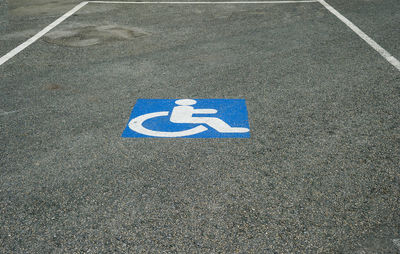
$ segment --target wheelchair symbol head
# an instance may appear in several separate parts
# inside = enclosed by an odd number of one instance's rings
[[[184,106],[188,106],[196,104],[197,102],[196,100],[188,99],[181,99],[174,102],[178,105]]]

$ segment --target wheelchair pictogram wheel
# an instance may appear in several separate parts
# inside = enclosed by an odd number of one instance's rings
[[[208,128],[202,125],[200,125],[188,130],[173,132],[166,132],[150,130],[144,127],[143,124],[146,120],[151,119],[156,117],[167,116],[168,116],[169,112],[167,111],[163,111],[159,112],[156,112],[143,115],[137,117],[131,120],[128,125],[130,129],[138,133],[149,136],[158,137],[181,137],[194,135],[205,131],[209,129]]]

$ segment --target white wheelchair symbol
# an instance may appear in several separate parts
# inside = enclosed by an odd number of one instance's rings
[[[170,122],[175,123],[205,124],[221,133],[244,133],[249,132],[249,128],[236,127],[232,127],[222,120],[214,117],[193,117],[193,114],[216,114],[218,111],[214,109],[194,109],[191,105],[197,104],[196,100],[188,99],[182,99],[174,102],[178,105],[174,107],[171,113]],[[208,130],[209,129],[202,124],[188,130],[172,132],[167,132],[150,130],[144,127],[143,124],[146,120],[158,117],[170,115],[168,111],[160,111],[139,116],[131,120],[128,125],[131,130],[144,135],[156,137],[181,137],[194,135]]]

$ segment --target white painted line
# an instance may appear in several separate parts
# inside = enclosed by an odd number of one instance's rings
[[[72,15],[87,4],[88,2],[84,1],[86,2],[82,2],[66,13],[55,21],[49,25],[32,37],[2,57],[0,59],[0,66],[16,55],[27,47],[33,43],[59,24]]]
[[[400,71],[400,61],[393,56],[387,51],[383,48],[371,38],[367,35],[355,25],[345,17],[342,15],[330,5],[323,0],[318,0],[321,4],[333,14],[340,20],[344,23],[360,37],[366,42],[391,64]]]
[[[3,112],[0,112],[0,116],[4,116],[18,112],[18,110],[6,112],[2,110],[0,110],[1,111]]]
[[[88,1],[84,1],[79,4],[49,25],[29,39],[15,48],[5,55],[0,58],[0,66],[2,65],[13,57],[36,41],[55,27],[61,23],[76,12],[89,3]],[[318,0],[304,0],[302,1],[251,1],[245,2],[247,1],[237,2],[132,2],[110,1],[90,1],[90,3],[120,4],[260,4],[283,3],[314,3]]]
[[[392,240],[395,245],[399,250],[400,252],[400,239],[394,239]]]
[[[112,1],[91,1],[88,3],[94,3],[115,4],[194,4],[192,5],[201,4],[278,4],[299,3],[312,3],[319,2],[316,0],[304,0],[300,1],[231,1],[211,2],[207,1],[199,2],[189,1],[191,2],[181,2],[177,1],[173,2],[159,2],[161,1],[155,2],[156,1],[152,2],[146,1],[148,2],[134,2]]]
[[[62,16],[29,39],[5,55],[0,58],[0,66],[16,55],[30,45],[47,33],[51,30],[76,12],[89,3],[119,4],[271,4],[294,3],[312,3],[319,2],[328,10],[344,23],[360,37],[365,41],[391,64],[400,71],[400,61],[393,56],[387,51],[378,44],[355,25],[350,21],[342,15],[330,5],[323,0],[303,0],[301,1],[244,1],[222,2],[133,2],[111,1],[86,1],[82,2],[66,13]]]

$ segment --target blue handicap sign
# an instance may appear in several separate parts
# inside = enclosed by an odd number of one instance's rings
[[[250,134],[246,104],[244,99],[138,99],[133,109],[126,127],[122,134],[122,137],[133,138],[145,137],[168,138],[249,138]]]

